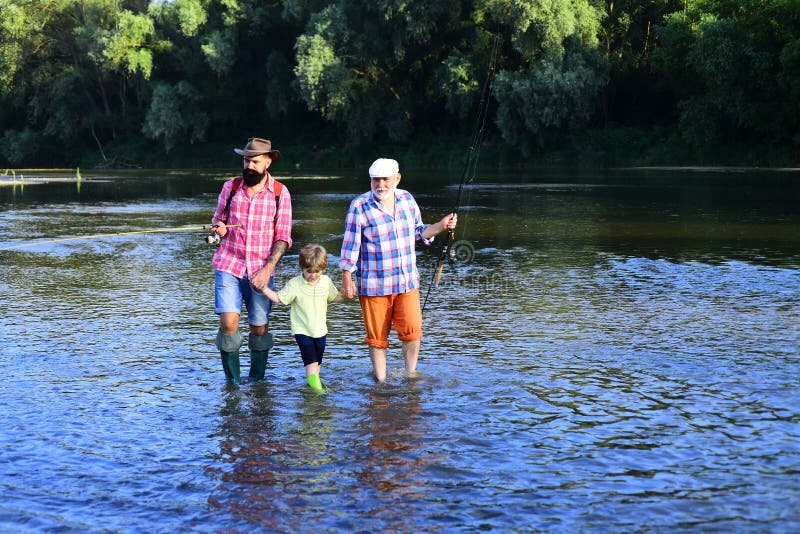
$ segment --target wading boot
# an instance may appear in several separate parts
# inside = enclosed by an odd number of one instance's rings
[[[273,346],[273,336],[270,332],[262,336],[256,336],[251,333],[248,338],[248,345],[250,349],[250,364],[249,377],[250,381],[264,380],[266,366],[269,352]]]
[[[324,387],[321,382],[319,374],[312,374],[307,376],[307,381],[309,386],[317,393],[326,393]]]
[[[242,336],[238,331],[230,335],[225,334],[219,329],[216,339],[216,345],[220,351],[222,364],[227,381],[237,385],[240,383],[240,362],[239,349],[242,344]]]

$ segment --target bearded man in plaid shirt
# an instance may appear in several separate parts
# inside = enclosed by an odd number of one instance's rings
[[[266,287],[273,288],[273,275],[280,259],[291,244],[292,209],[290,195],[287,189],[273,178],[267,169],[280,158],[280,151],[272,149],[271,141],[259,138],[251,138],[243,149],[233,149],[243,157],[243,176],[228,181],[223,185],[212,221],[214,233],[220,236],[220,245],[212,258],[215,271],[215,311],[220,317],[220,326],[215,343],[220,351],[225,378],[236,385],[240,383],[240,366],[239,349],[242,344],[242,336],[239,332],[239,322],[242,305],[246,306],[249,326],[248,344],[251,358],[249,376],[251,380],[263,380],[269,351],[273,345],[272,335],[268,330],[271,301],[261,291]]]
[[[386,352],[390,328],[393,324],[401,341],[406,374],[412,375],[416,369],[422,335],[422,316],[420,307],[419,274],[416,265],[415,243],[418,239],[429,245],[435,236],[445,230],[454,230],[458,217],[453,212],[434,224],[424,225],[419,208],[411,193],[397,188],[401,178],[397,160],[380,158],[370,166],[371,191],[354,198],[347,213],[340,262],[342,273],[342,293],[345,298],[352,298],[358,293],[364,319],[366,338],[376,380],[383,383],[386,378]]]

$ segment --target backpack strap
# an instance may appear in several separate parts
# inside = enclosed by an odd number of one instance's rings
[[[276,204],[275,218],[277,221],[278,211],[280,204],[280,198],[285,187],[284,185],[273,178],[274,188],[274,193]]]
[[[227,199],[225,207],[222,214],[222,218],[223,222],[227,223],[228,216],[232,200],[237,191],[241,188],[243,182],[243,178],[234,178],[229,195]]]
[[[235,178],[228,196],[223,214],[223,221],[227,223],[227,220],[232,200],[237,191],[242,188],[243,178]],[[273,178],[275,202],[276,201],[275,219],[277,222],[278,214],[278,210],[280,206],[280,198],[285,187],[284,185]]]

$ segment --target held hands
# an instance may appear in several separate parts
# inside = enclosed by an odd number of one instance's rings
[[[343,271],[342,280],[342,289],[341,294],[344,298],[348,299],[352,299],[356,294],[356,287],[351,274],[349,271]]]
[[[274,272],[274,267],[271,263],[267,263],[263,268],[256,272],[250,280],[251,286],[257,290],[261,291],[268,286],[269,281]]]

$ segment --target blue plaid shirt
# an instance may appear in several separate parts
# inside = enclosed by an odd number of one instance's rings
[[[411,194],[404,190],[395,189],[395,215],[391,215],[373,195],[372,191],[362,194],[352,201],[347,214],[340,263],[341,269],[356,274],[358,294],[366,296],[381,296],[404,293],[420,287],[419,275],[416,265],[415,243],[418,239],[429,245],[434,239],[423,239],[422,233],[428,225],[422,223],[419,207]]]

